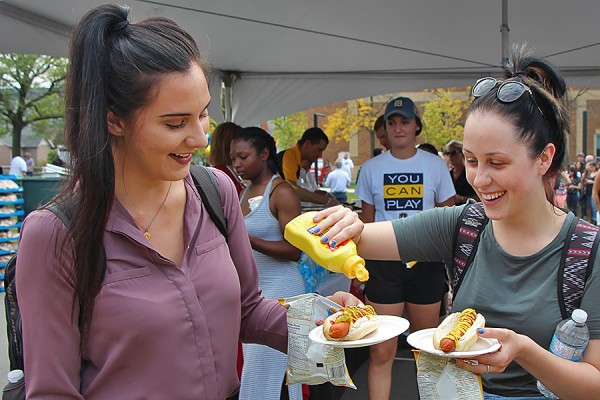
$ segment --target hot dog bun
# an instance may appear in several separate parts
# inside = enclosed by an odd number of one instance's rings
[[[323,335],[327,340],[340,341],[349,341],[361,339],[376,329],[380,323],[375,312],[371,306],[359,307],[351,306],[353,307],[346,307],[326,318],[323,325]]]
[[[467,351],[474,345],[478,338],[477,329],[485,327],[485,319],[482,314],[477,313],[472,309],[466,309],[461,312],[456,312],[447,316],[436,329],[433,336],[433,344],[436,349],[446,352],[454,351],[459,352]],[[454,333],[453,330],[461,318],[467,319],[468,329],[457,328]],[[474,319],[471,325],[469,321]]]

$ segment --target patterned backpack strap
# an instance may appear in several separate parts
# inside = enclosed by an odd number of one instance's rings
[[[465,207],[458,220],[454,235],[454,247],[452,275],[452,284],[455,296],[457,292],[465,272],[472,262],[474,255],[474,250],[477,246],[482,231],[488,219],[484,211],[483,204],[479,202],[477,203],[468,203]]]
[[[569,229],[567,238],[561,259],[558,277],[558,296],[561,313],[564,320],[571,315],[572,311],[580,306],[586,282],[591,272],[598,246],[599,232],[599,227],[575,217]]]

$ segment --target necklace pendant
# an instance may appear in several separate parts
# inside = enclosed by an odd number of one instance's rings
[[[148,229],[147,229],[143,232],[145,233],[143,233],[147,240],[150,240],[151,238],[151,236]]]

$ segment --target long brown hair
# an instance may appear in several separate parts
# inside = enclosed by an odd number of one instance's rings
[[[71,175],[58,200],[69,199],[75,192],[78,196],[69,231],[72,240],[73,278],[75,286],[72,312],[79,311],[80,328],[82,335],[82,346],[86,339],[96,297],[100,291],[103,266],[103,250],[102,241],[109,212],[112,206],[115,189],[115,175],[111,137],[107,128],[107,114],[109,110],[125,120],[131,120],[139,110],[151,101],[153,90],[165,74],[188,71],[194,63],[201,64],[199,51],[194,40],[173,21],[163,18],[152,18],[133,24],[128,21],[129,7],[110,4],[106,4],[93,9],[83,16],[73,33],[69,54],[70,62],[67,74],[67,86],[65,98],[65,138],[70,154]]]
[[[212,133],[210,141],[211,142],[210,147],[209,162],[211,166],[224,165],[231,165],[230,150],[230,145],[235,133],[242,129],[240,126],[232,122],[225,122],[218,125]]]

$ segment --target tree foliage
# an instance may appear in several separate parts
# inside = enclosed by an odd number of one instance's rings
[[[15,54],[0,54],[0,135],[12,134],[12,151],[14,156],[21,153],[21,135],[24,128],[30,125],[36,134],[50,138],[62,130],[62,120],[64,113],[64,105],[63,98],[67,61],[65,59],[39,55]]]
[[[439,149],[443,149],[450,140],[462,140],[465,120],[465,113],[468,106],[467,102],[457,99],[453,97],[453,90],[443,89],[436,89],[432,92],[435,98],[425,103],[422,118],[424,126],[422,135],[426,141],[434,145]]]
[[[328,117],[328,121],[325,125],[325,132],[329,138],[333,138],[336,142],[345,141],[349,141],[351,136],[355,135],[362,131],[369,132],[371,139],[371,151],[373,150],[375,133],[373,130],[374,123],[381,111],[378,107],[375,108],[372,97],[367,99],[358,99],[339,109]]]
[[[274,127],[272,133],[278,147],[282,149],[286,149],[295,146],[297,141],[301,138],[303,133],[308,127],[308,119],[304,113],[298,113],[278,118],[271,121]]]

